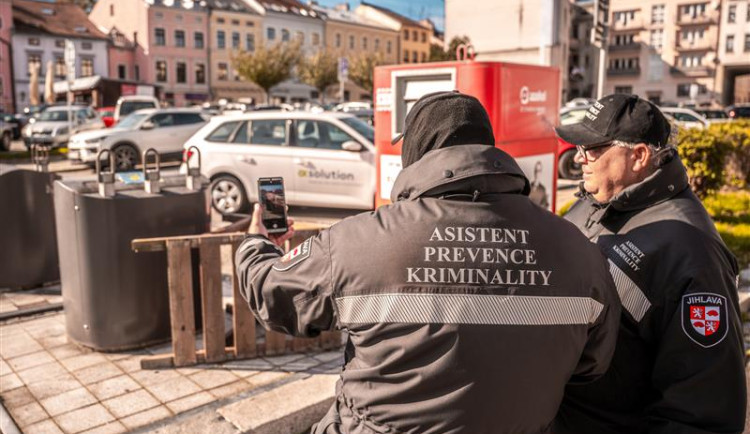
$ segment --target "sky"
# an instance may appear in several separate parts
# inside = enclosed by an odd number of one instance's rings
[[[417,21],[424,18],[429,18],[436,26],[439,31],[444,31],[444,0],[412,0],[408,1],[400,0],[365,0],[369,3],[387,8]],[[345,0],[317,0],[321,6],[331,7],[345,2]],[[360,0],[349,0],[350,9],[353,9],[360,4]],[[300,0],[305,4],[306,0]]]

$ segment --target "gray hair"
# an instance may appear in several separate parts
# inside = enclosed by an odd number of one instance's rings
[[[676,147],[671,143],[669,143],[664,146],[657,146],[650,144],[646,144],[651,152],[651,168],[655,170],[670,161],[676,153]],[[620,141],[615,139],[612,143],[613,146],[623,147],[633,149],[638,143]]]

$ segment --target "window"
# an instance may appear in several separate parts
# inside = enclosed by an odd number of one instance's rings
[[[368,45],[368,38],[366,37],[362,37],[362,49],[366,50]]]
[[[665,16],[665,4],[660,4],[658,5],[653,5],[651,13],[651,24],[663,24]]]
[[[174,114],[170,113],[159,113],[161,114],[156,114],[152,116],[149,120],[151,122],[155,125],[156,128],[166,127],[170,127],[175,125],[175,118]]]
[[[33,46],[39,46],[40,44],[40,39],[35,37],[33,37],[28,39],[28,45]]]
[[[140,81],[140,69],[139,65],[134,65],[134,77],[135,81]]]
[[[421,61],[422,63],[426,62],[426,53],[422,52],[421,55]]]
[[[338,48],[342,47],[341,46],[341,34],[337,33],[335,36],[335,46]]]
[[[118,78],[124,80],[127,78],[126,75],[126,65],[120,64],[118,66]]]
[[[183,16],[180,14],[179,14],[175,16],[175,20],[178,22],[182,22],[183,20]]]
[[[750,6],[749,4],[746,8],[746,19],[745,17],[746,22],[750,22]]]
[[[57,39],[59,40],[55,40],[55,47],[58,48],[65,48],[65,40]]]
[[[162,12],[156,12],[155,14],[155,18],[160,20],[163,19],[164,16]]]
[[[418,41],[418,34],[416,30],[413,30],[412,33],[412,38],[415,42]]]
[[[176,67],[176,79],[177,83],[183,83],[183,84],[187,82],[187,78],[186,63],[182,62],[177,62]]]
[[[421,40],[421,42],[424,43],[427,41],[427,36],[426,32],[422,32],[421,37],[422,35]]]
[[[388,40],[386,46],[386,50],[387,54],[391,54],[392,48],[392,41]]]
[[[750,34],[745,34],[744,41],[744,52],[750,52]]]
[[[302,44],[304,44],[305,38],[304,32],[300,31],[296,31],[298,32],[295,32],[295,39],[301,43]]]
[[[185,39],[185,32],[182,30],[175,30],[174,36],[175,38],[175,46],[178,47],[184,47],[186,46]]]
[[[81,61],[81,76],[84,77],[93,76],[94,74],[93,59],[91,58],[82,58]]]
[[[270,27],[268,28],[267,29],[267,39],[270,40],[275,40],[276,38],[276,32],[274,28]]]
[[[164,46],[166,45],[165,34],[165,30],[162,28],[155,28],[155,45],[160,46]]]
[[[157,61],[156,64],[156,81],[159,82],[166,82],[167,80],[167,68],[166,61]]]
[[[63,56],[57,56],[55,57],[54,70],[54,74],[56,78],[64,78],[66,75],[67,71],[66,64]]]
[[[650,30],[650,38],[649,45],[655,49],[655,50],[660,51],[663,47],[664,31],[661,29]]]
[[[234,20],[231,20],[231,24],[234,26],[238,26],[240,25],[240,21],[236,19],[232,19]]]
[[[248,122],[242,122],[242,123],[237,130],[231,140],[232,143],[240,143],[245,144],[249,143],[248,126]]]
[[[281,32],[281,40],[284,42],[288,42],[290,39],[290,34],[289,30],[285,29],[282,29]]]
[[[635,20],[635,16],[636,10],[630,10],[628,11],[620,11],[614,12],[613,17],[615,22],[624,25],[628,25],[630,22]]]
[[[680,97],[686,97],[690,96],[690,83],[686,83],[682,84],[678,84],[677,87],[677,96]]]
[[[202,32],[194,32],[194,47],[197,49],[203,49],[204,47],[204,36]]]
[[[686,54],[680,56],[679,61],[681,66],[689,68],[694,67],[698,67],[702,65],[703,61],[703,56],[700,54]]]
[[[418,54],[415,50],[412,54],[412,63],[417,63],[418,61]]]
[[[731,53],[734,52],[734,35],[727,35],[726,38],[725,49],[727,53]]]
[[[615,36],[614,40],[615,44],[613,45],[617,46],[620,46],[634,44],[634,38],[635,34],[630,33],[632,34],[619,34]]]
[[[251,138],[250,140],[252,144],[267,145],[283,145],[286,141],[286,120],[256,120],[251,123]]]
[[[694,19],[699,17],[705,15],[707,3],[702,3],[698,4],[694,4],[682,6],[682,15],[688,15],[689,17]]]
[[[355,37],[352,35],[350,35],[349,38],[349,49],[354,49],[355,47]]]
[[[228,122],[222,124],[206,137],[206,141],[219,142],[226,142],[235,130],[240,123],[239,121],[234,121]]]
[[[403,61],[404,63],[408,63],[409,61],[409,52],[405,50],[403,53]]]
[[[109,10],[109,14],[110,16],[114,16],[114,4],[110,4]]]
[[[251,21],[246,21],[246,26],[249,27],[254,27],[255,23]]]
[[[218,63],[218,77],[217,75],[218,80],[222,81],[226,81],[228,78],[228,64],[223,62],[219,62],[221,63]]]
[[[225,48],[226,44],[225,37],[225,32],[221,30],[220,30],[218,31],[217,32],[217,48],[221,49]]]
[[[622,94],[632,94],[632,86],[616,86],[615,89],[615,93]]]
[[[246,34],[246,48],[245,46],[246,51],[254,51],[255,49],[255,41],[254,34],[250,33]]]
[[[312,35],[312,44],[313,46],[317,46],[320,45],[320,34],[316,32],[315,31]]]
[[[343,142],[355,140],[350,135],[335,125],[325,122],[306,120],[301,120],[297,122],[296,130],[297,134],[297,146],[301,147],[321,149],[341,150]]]
[[[205,65],[201,63],[199,63],[195,65],[195,83],[198,84],[205,84],[206,79],[205,72]]]
[[[29,76],[34,69],[35,68],[41,68],[41,54],[28,54],[27,59],[27,67],[28,71],[27,72]]]
[[[403,39],[405,40],[409,40],[409,32],[408,30],[404,30],[404,32]]]
[[[240,49],[240,33],[238,32],[233,32],[232,35],[232,48],[235,49]]]
[[[374,47],[375,51],[379,51],[380,49],[380,39],[378,38],[376,38],[374,42]]]
[[[82,42],[81,44],[81,48],[84,50],[91,50],[92,48],[92,43],[90,42]]]
[[[216,20],[217,23],[219,24],[223,24],[225,23],[225,19],[220,17],[219,16]]]
[[[205,119],[196,113],[174,113],[175,123],[177,125],[188,125],[205,122]]]
[[[731,4],[733,5],[729,5],[728,9],[727,22],[730,23],[735,23],[736,21],[736,8],[737,10],[736,4]]]

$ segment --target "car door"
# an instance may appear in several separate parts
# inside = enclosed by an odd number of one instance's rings
[[[153,148],[160,154],[168,154],[176,152],[181,152],[182,148],[175,149],[174,143],[178,127],[176,121],[176,115],[172,112],[155,113],[141,125],[142,130],[134,135],[142,152],[149,148]],[[150,129],[143,129],[143,124],[150,124],[154,126]]]
[[[291,144],[295,151],[293,162],[296,168],[295,179],[299,202],[303,205],[329,207],[361,209],[372,209],[374,198],[373,193],[375,179],[374,156],[371,150],[348,133],[343,126],[327,120],[299,119],[294,124],[295,141]],[[362,145],[362,151],[356,152],[343,150],[342,145],[348,141],[354,141]]]
[[[164,151],[166,152],[180,154],[186,141],[207,122],[199,113],[175,113],[175,125],[171,132],[169,147],[170,151]]]

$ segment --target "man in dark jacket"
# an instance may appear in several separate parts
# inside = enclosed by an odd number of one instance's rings
[[[727,433],[743,431],[746,408],[746,387],[737,291],[738,265],[719,236],[709,216],[689,187],[685,168],[669,143],[670,124],[654,105],[635,96],[617,94],[605,97],[593,105],[579,124],[557,127],[557,133],[563,139],[578,146],[577,161],[582,164],[583,178],[581,197],[566,216],[608,256],[610,270],[623,305],[621,326],[614,358],[607,375],[589,385],[569,387],[554,430],[561,433]]]
[[[391,205],[341,221],[284,256],[278,247],[262,236],[250,236],[238,249],[236,260],[242,290],[257,318],[266,328],[299,336],[310,336],[335,328],[347,331],[348,341],[336,401],[314,433],[541,433],[549,430],[568,382],[588,382],[605,372],[614,348],[620,312],[616,291],[601,253],[573,226],[528,200],[529,183],[513,159],[497,148],[487,114],[477,99],[453,91],[427,95],[415,104],[407,117],[402,156],[403,168],[394,185]],[[255,232],[264,232],[255,211]]]

